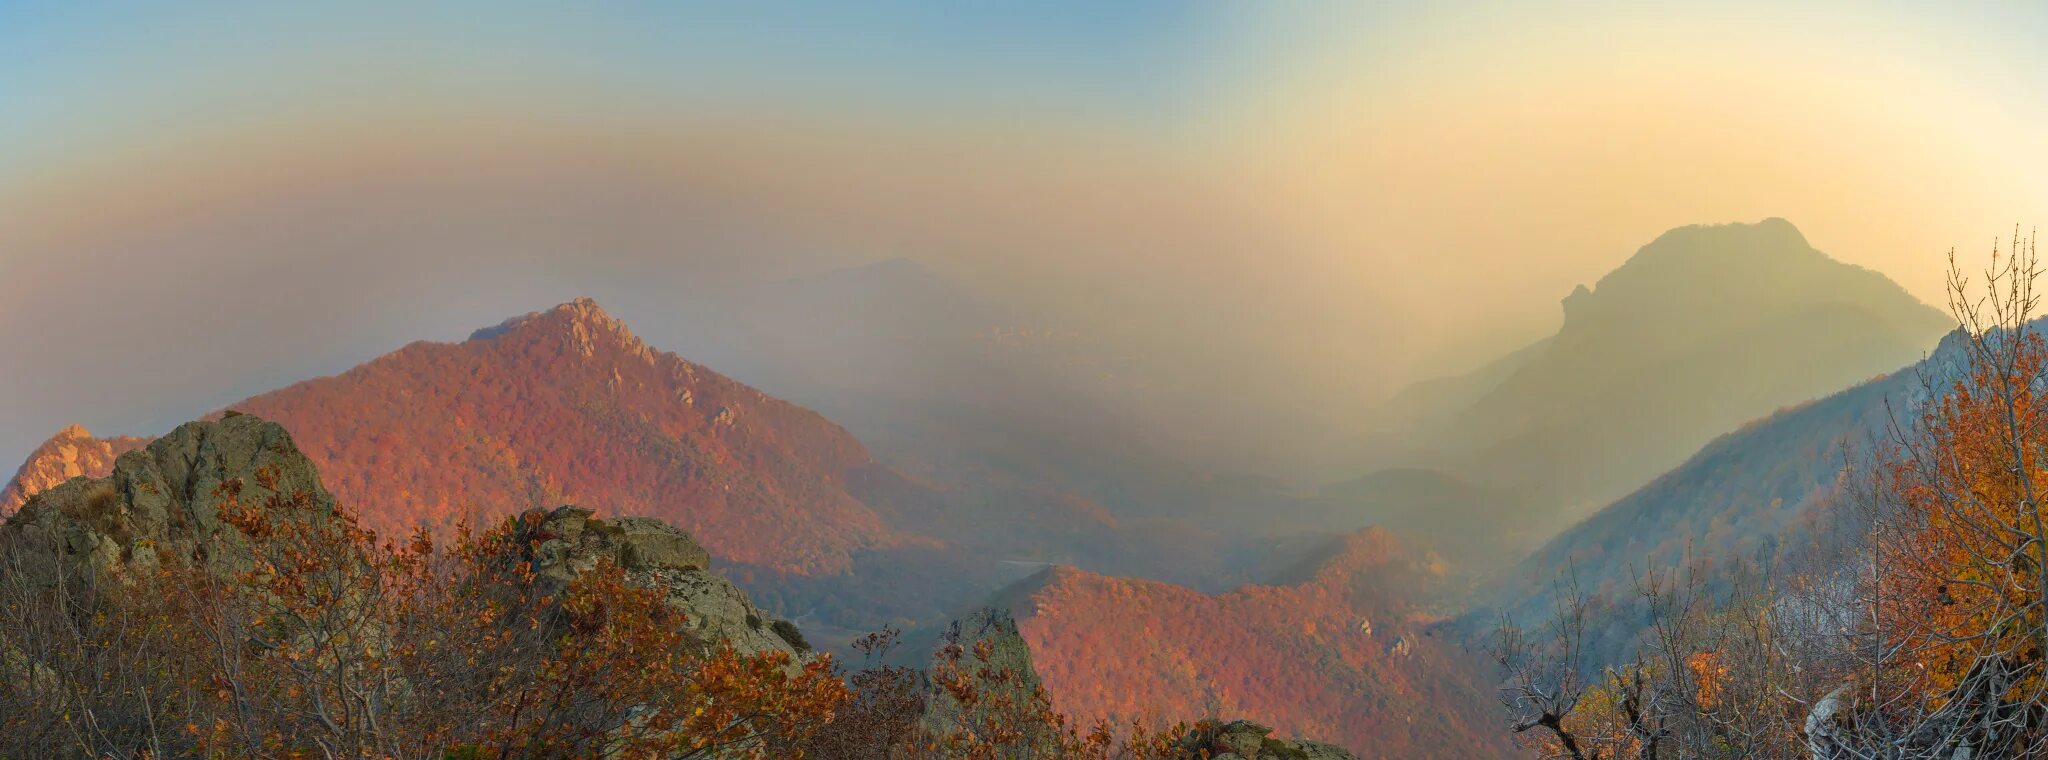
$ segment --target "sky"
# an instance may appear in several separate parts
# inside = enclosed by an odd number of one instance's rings
[[[70,421],[107,433],[153,433],[252,393],[354,364],[417,339],[455,339],[506,316],[591,294],[660,346],[668,302],[731,284],[903,256],[920,260],[977,293],[1107,335],[1177,371],[1238,373],[1254,395],[1371,401],[1421,377],[1477,365],[1557,326],[1560,300],[1672,226],[1786,217],[1831,256],[1883,272],[1938,306],[1945,250],[1979,251],[2048,211],[2048,8],[2036,3],[606,3],[0,3],[0,356],[0,461],[11,461]]]

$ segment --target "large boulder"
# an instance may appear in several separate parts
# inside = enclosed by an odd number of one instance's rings
[[[786,652],[799,659],[810,654],[811,648],[791,622],[772,618],[753,604],[746,595],[725,578],[709,571],[709,555],[689,534],[656,520],[641,518],[596,519],[593,511],[569,505],[550,510],[532,509],[518,519],[518,545],[525,547],[539,582],[564,585],[608,559],[623,569],[631,583],[663,590],[667,605],[685,614],[686,634],[703,646],[727,641],[741,654],[750,655],[773,650]]]
[[[984,641],[989,655],[986,663],[993,671],[1013,673],[1016,677],[1005,685],[1021,696],[1033,694],[1042,688],[1028,644],[1022,636],[1015,619],[1007,608],[983,607],[952,623],[943,639],[945,644],[956,644],[971,652]]]
[[[230,498],[255,507],[281,497],[277,502],[316,517],[333,513],[334,498],[320,483],[315,469],[281,426],[252,416],[230,413],[221,420],[190,422],[144,448],[119,455],[106,479],[75,478],[33,496],[0,527],[0,552],[16,563],[36,559],[57,559],[66,564],[83,563],[100,572],[148,570],[175,556],[207,566],[237,565],[237,548],[245,539],[218,519],[221,508]]]
[[[173,559],[217,569],[234,570],[249,562],[246,539],[218,517],[229,498],[252,507],[283,506],[311,519],[324,519],[335,511],[335,498],[321,483],[316,469],[281,425],[230,411],[221,420],[189,422],[143,448],[120,455],[107,478],[76,478],[30,497],[17,513],[0,525],[0,572],[50,572],[63,567],[113,577],[149,571]],[[767,616],[726,579],[710,572],[708,552],[689,535],[657,520],[642,518],[594,519],[590,510],[565,506],[551,511],[531,510],[519,520],[519,545],[529,548],[539,581],[562,585],[607,557],[624,568],[630,581],[663,590],[668,605],[685,613],[688,634],[706,647],[723,640],[745,655],[777,649],[801,657],[811,650],[793,624]]]

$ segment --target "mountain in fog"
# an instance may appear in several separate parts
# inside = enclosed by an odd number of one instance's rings
[[[1827,394],[1911,362],[1953,323],[1879,273],[1836,261],[1811,246],[1791,223],[1774,218],[1757,223],[1683,227],[1664,233],[1590,288],[1579,287],[1563,301],[1564,321],[1556,334],[1470,374],[1420,385],[1397,398],[1404,434],[1430,452],[1418,461],[1478,484],[1516,489],[1537,513],[1529,518],[1554,530],[1681,463],[1713,437],[1777,410]]]
[[[1606,595],[1626,609],[1633,609],[1633,581],[1644,568],[1675,566],[1689,558],[1710,567],[1709,586],[1720,588],[1737,565],[1795,571],[1826,570],[1827,558],[1843,544],[1841,531],[1854,525],[1857,475],[1892,434],[1894,424],[1910,426],[1923,405],[1961,377],[1967,366],[1959,332],[1952,332],[1923,360],[1805,404],[1785,409],[1718,437],[1680,465],[1561,533],[1524,561],[1489,595],[1495,608],[1513,612],[1520,621],[1535,622],[1549,614],[1557,580],[1569,569],[1588,593]],[[1596,649],[1614,653],[1631,646],[1643,619],[1637,613],[1609,615],[1591,635]]]
[[[1138,444],[1131,416],[1104,402],[1105,388],[1125,380],[1121,369],[1071,331],[1049,327],[970,294],[916,261],[891,260],[703,294],[682,305],[687,313],[676,332],[680,349],[775,394],[819,410],[844,424],[898,466],[912,472],[954,478],[999,467],[1033,478],[1078,464],[1074,460],[1043,461],[1084,446],[1100,451]]]
[[[1010,492],[1006,497],[1084,503],[1122,519],[1188,519],[1227,529],[1258,527],[1276,513],[1304,516],[1318,507],[1262,475],[1268,463],[1228,455],[1260,439],[1229,421],[1258,402],[1255,389],[1224,395],[1188,392],[1215,377],[1162,376],[1143,356],[1082,326],[1055,322],[970,292],[917,261],[896,259],[692,296],[672,339],[680,351],[778,396],[814,409],[844,425],[895,471],[965,490]],[[1315,522],[1337,532],[1362,528],[1367,522],[1341,516]],[[1216,370],[1240,371],[1235,362],[1217,362]],[[1236,438],[1219,447],[1215,438]]]

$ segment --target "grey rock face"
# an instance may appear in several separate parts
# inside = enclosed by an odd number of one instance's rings
[[[1808,753],[1815,758],[1833,758],[1843,755],[1843,733],[1842,720],[1846,711],[1844,696],[1849,687],[1844,686],[1831,691],[1810,710],[1804,726],[1808,741]]]
[[[11,570],[41,572],[84,567],[113,577],[151,570],[172,559],[232,570],[246,560],[245,538],[219,520],[220,508],[232,495],[246,505],[262,506],[274,496],[315,520],[334,513],[335,500],[282,425],[231,412],[221,420],[187,423],[143,449],[120,455],[107,479],[77,478],[35,496],[0,527],[0,556]],[[709,572],[709,554],[686,533],[651,518],[595,519],[590,510],[564,507],[551,511],[533,510],[521,519],[522,544],[531,546],[537,576],[544,582],[565,584],[606,557],[619,564],[633,582],[662,589],[668,605],[686,614],[688,634],[705,645],[727,640],[744,655],[778,649],[801,657],[811,650],[792,624],[770,618],[727,580]]]
[[[1028,692],[1034,692],[1042,687],[1027,643],[1023,638],[1014,617],[1008,610],[990,607],[977,610],[956,623],[946,638],[972,651],[978,642],[987,641],[990,653],[988,662],[991,667],[1017,674],[1016,688]]]
[[[331,514],[335,499],[320,483],[315,469],[281,426],[252,416],[231,414],[222,420],[187,423],[142,449],[119,456],[108,479],[77,478],[35,496],[0,528],[0,545],[19,558],[30,545],[43,548],[28,555],[53,554],[64,561],[83,561],[100,571],[147,570],[173,554],[208,565],[233,564],[242,537],[219,521],[220,507],[232,496],[249,505],[262,505],[272,496],[281,496],[312,516]]]
[[[988,607],[979,609],[952,623],[938,641],[935,656],[943,662],[948,649],[958,647],[957,659],[952,666],[971,680],[982,705],[1001,700],[1013,705],[1028,705],[1042,693],[1042,683],[1035,670],[1028,645],[1019,632],[1016,621],[1007,609]],[[949,693],[941,688],[933,693],[922,722],[926,730],[938,736],[945,736],[982,722],[982,717],[971,711],[985,708],[963,706]],[[1023,743],[1029,746],[1049,746],[1054,736],[1023,737]],[[986,651],[986,660],[976,653]]]
[[[724,578],[709,571],[709,554],[685,532],[655,520],[643,518],[595,519],[592,511],[568,505],[551,510],[531,509],[520,517],[521,544],[530,546],[534,572],[542,581],[565,584],[608,559],[624,569],[630,582],[664,591],[666,604],[685,614],[687,633],[703,646],[727,641],[743,655],[780,650],[801,658],[811,651],[793,625],[773,618],[752,604],[745,594]]]
[[[625,546],[619,559],[626,568],[636,570],[705,570],[709,568],[709,556],[707,551],[696,543],[690,536],[659,521],[647,518],[621,518],[610,523],[622,533],[618,540]]]

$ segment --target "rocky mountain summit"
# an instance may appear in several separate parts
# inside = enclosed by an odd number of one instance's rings
[[[975,704],[964,704],[949,690],[937,689],[920,722],[927,730],[941,736],[989,720],[990,703],[1028,704],[1043,693],[1044,685],[1033,663],[1030,647],[1018,630],[1017,623],[1008,610],[998,607],[983,607],[951,623],[941,635],[931,655],[937,663],[947,662],[950,650],[958,671],[969,682],[978,697]],[[1049,737],[1034,736],[1033,741],[1044,743]]]
[[[247,414],[231,414],[220,420],[187,423],[143,448],[119,456],[105,479],[76,478],[33,496],[19,513],[0,526],[0,559],[18,563],[38,554],[84,564],[102,573],[136,573],[159,566],[173,554],[211,564],[238,565],[234,553],[240,537],[217,517],[230,489],[243,501],[258,501],[272,494],[307,494],[306,509],[315,520],[333,512],[336,498],[322,485],[316,469],[281,425]],[[667,605],[683,613],[690,638],[707,647],[722,642],[747,655],[774,650],[800,657],[812,651],[794,625],[764,613],[725,578],[710,571],[710,555],[689,534],[650,518],[595,519],[592,510],[566,505],[552,510],[532,509],[520,516],[515,536],[540,585],[559,589],[606,558],[617,563],[635,584],[663,591]]]
[[[241,498],[256,499],[275,494],[305,494],[304,509],[316,516],[332,513],[336,502],[282,426],[247,415],[232,415],[216,422],[190,422],[142,448],[120,454],[104,478],[77,477],[29,497],[19,511],[0,526],[0,558],[12,563],[48,558],[81,563],[101,573],[143,572],[175,557],[205,564],[232,563],[237,535],[219,520],[220,507],[228,495],[223,486],[233,483]]]
[[[336,376],[313,379],[245,400],[230,407],[287,425],[336,493],[371,527],[403,531],[417,525],[488,524],[535,506],[585,503],[610,514],[650,515],[696,532],[719,558],[801,575],[843,573],[855,552],[899,541],[875,510],[850,491],[854,480],[875,480],[879,468],[860,442],[829,420],[667,352],[655,351],[592,300],[579,299],[477,331],[461,343],[417,342]],[[74,425],[54,437],[30,457],[0,497],[0,513],[67,478],[106,476],[116,455],[148,443],[143,438],[95,438]]]
[[[826,418],[667,352],[655,351],[593,301],[580,299],[478,331],[463,343],[415,343],[334,377],[313,379],[246,400],[232,407],[288,425],[340,495],[374,527],[488,523],[533,507],[579,503],[605,514],[657,517],[699,536],[706,549],[721,559],[806,575],[844,572],[856,551],[891,544],[896,538],[873,508],[849,491],[851,479],[877,466],[860,442]],[[440,462],[436,467],[397,467],[393,462]]]
[[[14,477],[0,492],[0,516],[14,513],[35,493],[47,490],[75,477],[103,477],[110,472],[116,456],[145,446],[149,439],[129,436],[95,437],[84,426],[72,425],[64,428],[36,448],[19,468]]]

